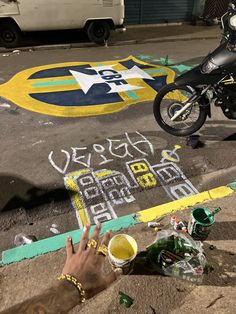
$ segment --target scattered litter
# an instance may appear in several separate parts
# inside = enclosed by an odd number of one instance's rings
[[[58,227],[56,224],[52,224],[51,229],[50,227],[50,231],[54,234],[60,234],[60,230],[59,232]]]
[[[205,264],[206,266],[206,258],[203,251],[202,244],[200,241],[195,241],[191,238],[188,235],[171,230],[163,230],[158,232],[154,243],[147,247],[147,258],[150,263],[151,267],[155,270],[164,275],[169,276],[181,278],[193,282],[201,282],[202,280]]]
[[[13,50],[12,53],[15,54],[19,54],[20,52],[20,50],[16,49],[18,50]]]
[[[212,250],[216,249],[216,246],[212,245],[211,246],[210,244],[209,249]]]
[[[224,298],[224,295],[220,294],[222,295],[220,295],[207,306],[206,308],[209,308],[215,304],[219,299]]]
[[[40,140],[40,141],[33,143],[32,146],[34,146],[38,144],[44,143],[46,141],[44,140]]]
[[[1,105],[0,103],[0,107],[5,108],[10,108],[11,106],[10,105],[6,103],[2,103]]]
[[[125,308],[130,308],[134,301],[135,300],[131,298],[131,297],[124,293],[120,291],[119,292],[119,297],[120,295],[119,302],[122,306],[123,304]]]
[[[45,122],[40,120],[39,122],[38,120],[39,124],[48,125],[53,125],[54,123],[50,121],[49,122]]]
[[[15,246],[19,246],[23,245],[30,244],[37,241],[37,238],[35,236],[31,235],[27,235],[23,233],[20,233],[15,236],[14,242]]]
[[[187,222],[179,221],[175,215],[173,215],[172,217],[171,215],[170,224],[173,225],[175,230],[184,231],[182,232],[187,232]]]
[[[162,224],[158,222],[148,222],[148,227],[151,228],[155,228],[160,226]]]
[[[10,54],[4,54],[1,56],[6,57],[10,56]]]
[[[8,183],[12,184],[15,183],[15,180],[12,180]]]

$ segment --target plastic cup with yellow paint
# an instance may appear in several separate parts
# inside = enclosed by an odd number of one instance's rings
[[[124,274],[129,272],[130,267],[131,263],[135,258],[137,254],[138,250],[138,246],[136,240],[132,237],[126,234],[118,234],[114,236],[113,236],[109,243],[108,248],[108,254],[109,260],[111,264],[114,268],[122,268]]]

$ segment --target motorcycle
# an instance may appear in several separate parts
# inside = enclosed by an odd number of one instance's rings
[[[192,134],[199,130],[204,124],[207,118],[211,118],[211,106],[220,106],[224,114],[229,119],[236,119],[236,39],[236,1],[232,1],[229,5],[227,12],[222,16],[221,21],[223,32],[221,43],[218,47],[203,60],[201,64],[179,76],[171,83],[162,88],[155,98],[153,106],[153,110],[156,121],[162,129],[171,134],[177,136],[187,136]]]

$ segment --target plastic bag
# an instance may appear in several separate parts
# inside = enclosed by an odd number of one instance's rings
[[[191,237],[186,234],[177,232],[172,230],[164,230],[157,233],[157,236],[153,244],[147,247],[147,257],[153,268],[164,275],[176,277],[195,282],[201,282],[203,278],[204,268],[206,264],[206,258],[200,241],[194,241]]]

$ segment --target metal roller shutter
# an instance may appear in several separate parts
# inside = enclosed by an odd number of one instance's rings
[[[230,1],[228,0],[206,0],[204,12],[204,16],[209,16],[215,18],[215,17],[218,18],[220,17],[226,12]]]
[[[193,8],[194,4],[194,0],[164,0],[166,1],[160,0],[125,0],[125,4],[126,12],[125,10],[126,22],[128,24],[150,24],[172,22],[190,21],[192,16]]]

